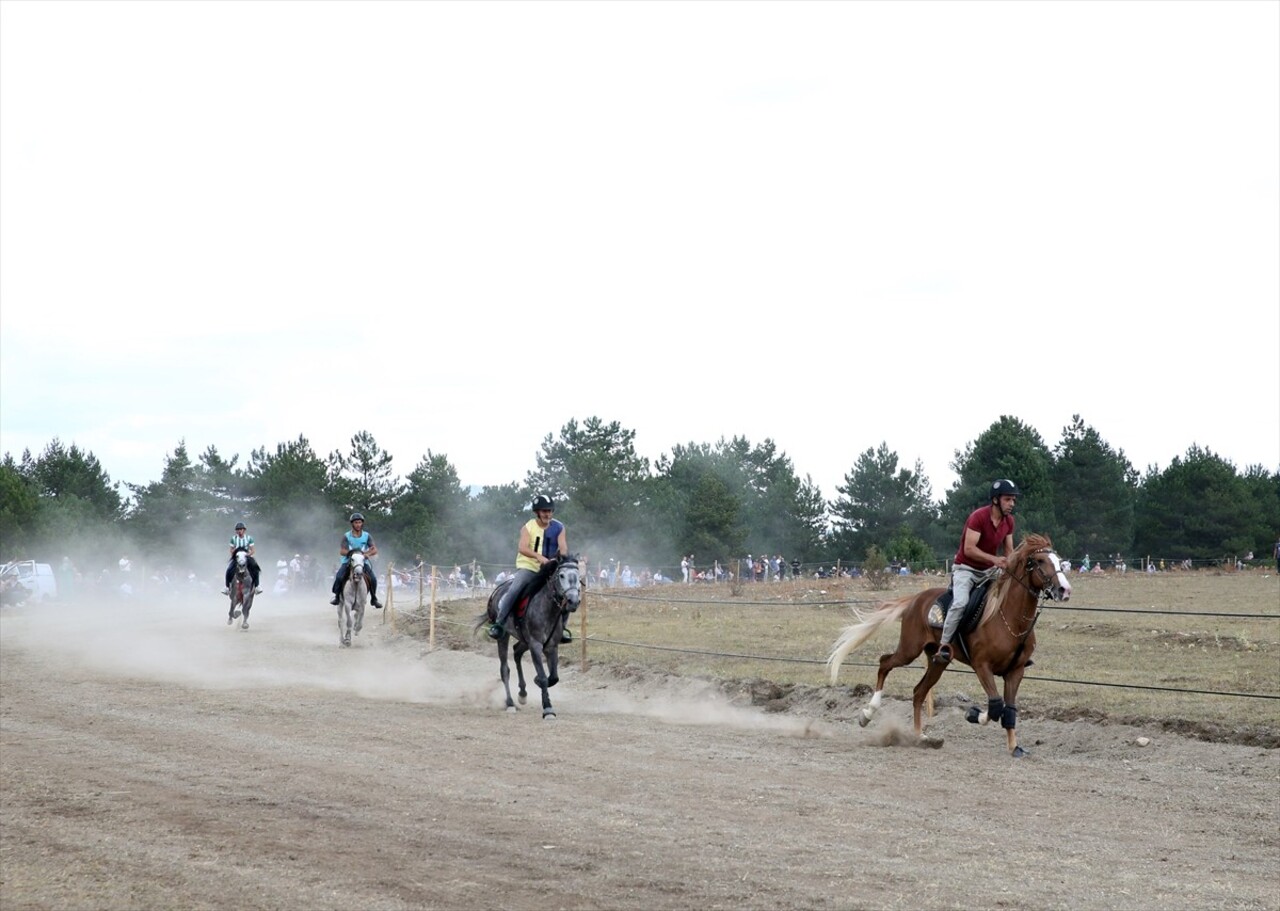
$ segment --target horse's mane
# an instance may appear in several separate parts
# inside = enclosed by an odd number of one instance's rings
[[[1020,569],[1032,552],[1045,548],[1052,548],[1052,542],[1047,536],[1034,533],[1030,533],[1023,539],[1022,543],[1016,546],[1013,553],[1009,557],[1008,563],[1011,569],[1001,574],[993,585],[991,600],[993,602],[1004,597],[1007,589],[1014,577],[1014,568]]]

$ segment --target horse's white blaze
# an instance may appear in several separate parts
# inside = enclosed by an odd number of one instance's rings
[[[1059,600],[1064,602],[1070,599],[1071,592],[1071,586],[1065,574],[1062,570],[1061,562],[1058,555],[1054,552],[1050,551],[1048,557],[1055,568],[1056,580],[1059,590]]]

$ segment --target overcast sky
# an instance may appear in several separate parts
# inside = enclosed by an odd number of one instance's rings
[[[653,460],[679,443],[770,439],[831,498],[861,452],[885,442],[907,468],[919,458],[938,498],[954,483],[953,456],[1006,413],[1034,426],[1052,448],[1076,413],[1143,472],[1203,445],[1238,465],[1280,470],[1280,4],[1273,2],[237,2],[1,2],[0,7],[0,449],[17,457],[57,439],[93,452],[114,481],[149,483],[181,440],[194,458],[212,444],[226,457],[306,437],[321,458],[367,429],[406,475],[428,451],[447,456],[466,485],[522,481],[546,436],[593,415],[635,431],[638,453]]]

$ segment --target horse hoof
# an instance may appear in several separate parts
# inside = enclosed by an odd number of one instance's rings
[[[543,720],[553,720],[557,717],[554,711],[545,711],[543,714]]]
[[[558,682],[559,679],[557,675],[552,675],[548,680],[547,685],[548,687],[555,686]]]
[[[242,615],[240,610],[236,610],[231,614],[232,618],[238,618]]]
[[[527,704],[527,696],[523,693],[519,695],[518,701],[521,706]]]
[[[506,708],[506,712],[509,713],[514,714],[518,711],[515,705],[507,705]]]
[[[969,723],[976,724],[980,723],[982,720],[982,710],[976,706],[971,706],[966,713],[966,719]]]
[[[233,617],[229,616],[227,619],[227,624],[230,625],[233,623]]]
[[[857,718],[860,727],[866,727],[872,718],[874,714],[872,710],[864,708],[859,714]]]
[[[943,738],[933,736],[926,734],[922,734],[918,742],[919,747],[930,749],[941,749],[944,743]]]
[[[1029,753],[1020,746],[1016,746],[1011,753],[1011,757],[1017,759],[1024,758],[1030,755]]]
[[[241,630],[249,630],[249,625],[247,619],[242,622],[240,626]]]

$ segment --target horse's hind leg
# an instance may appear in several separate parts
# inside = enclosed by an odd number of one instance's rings
[[[881,706],[884,686],[887,676],[893,669],[910,664],[920,654],[918,649],[914,654],[900,642],[898,650],[894,652],[881,655],[879,661],[879,667],[875,689],[868,703],[861,711],[858,716],[858,722],[860,726],[866,726],[874,716]]]
[[[517,645],[514,652],[514,658],[517,672],[519,701],[521,705],[527,704],[527,687],[525,677],[523,673],[522,658],[526,648],[522,645]]]
[[[504,636],[498,641],[498,651],[500,662],[500,677],[504,687],[505,695],[505,707],[508,712],[513,712],[517,710],[511,695],[510,684],[510,670],[507,653],[508,645],[508,638]]]
[[[923,676],[913,689],[913,723],[916,736],[924,737],[923,721],[922,717],[924,704],[931,691],[945,669],[943,665],[936,664],[930,661]]]

